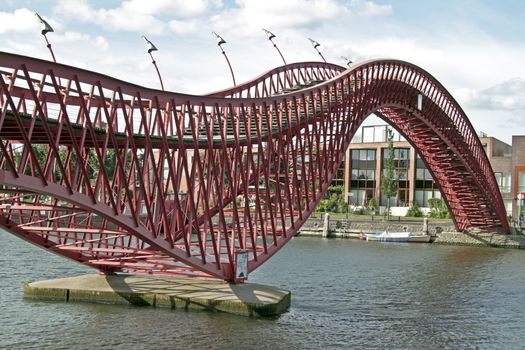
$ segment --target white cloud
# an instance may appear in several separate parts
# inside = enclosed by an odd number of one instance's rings
[[[237,0],[237,6],[226,10],[211,18],[211,22],[214,27],[219,30],[230,30],[242,35],[251,35],[255,33],[259,34],[262,27],[277,28],[281,28],[315,27],[323,24],[324,21],[328,21],[348,12],[348,9],[334,0],[269,0],[265,1],[251,0]]]
[[[153,1],[149,0],[130,0],[122,2],[120,9],[129,13],[141,13],[151,15],[155,15],[170,14],[174,17],[189,17],[201,15],[207,12],[209,6],[209,2],[204,0],[193,0],[189,1],[185,0],[157,0]]]
[[[39,23],[36,18],[33,11],[31,11],[26,8],[16,9],[14,12],[0,12],[0,33],[10,33],[8,32],[25,33],[38,32],[39,28]]]
[[[525,81],[521,78],[512,78],[514,79],[507,80],[481,91],[478,91],[474,89],[460,89],[457,91],[458,95],[458,99],[468,106],[476,109],[491,110],[521,111],[525,109]]]
[[[115,30],[141,32],[157,34],[161,33],[165,26],[163,22],[158,20],[152,15],[146,12],[136,11],[138,6],[130,6],[128,2],[124,2],[120,7],[112,9],[107,9],[103,8],[97,9],[92,6],[87,0],[61,0],[57,2],[55,9],[58,14],[84,22],[91,22],[108,29]]]
[[[186,33],[194,30],[196,25],[194,20],[183,21],[186,26],[181,29],[177,25],[177,20],[173,20],[168,25],[163,18],[168,17],[180,19],[198,17],[208,13],[211,8],[218,8],[222,6],[222,3],[214,0],[194,0],[190,1],[184,0],[131,0],[123,1],[118,7],[112,8],[96,8],[87,0],[59,0],[55,6],[55,10],[58,14],[81,21],[94,23],[107,29],[118,31],[124,31],[141,32],[149,34],[162,34],[168,26],[176,33]]]
[[[367,16],[378,16],[390,14],[393,10],[392,5],[384,5],[376,4],[375,2],[366,0],[351,0],[351,7],[356,11],[358,15]]]
[[[108,49],[109,45],[109,44],[105,38],[101,36],[97,36],[94,40],[95,44],[100,50],[105,51]]]
[[[91,38],[90,35],[78,32],[75,32],[67,31],[63,33],[56,33],[54,34],[52,39],[54,44],[55,43],[61,44],[66,43],[72,43],[85,42],[90,41]]]
[[[171,20],[168,24],[170,29],[175,33],[178,34],[186,34],[194,32],[198,29],[199,25],[197,20]]]

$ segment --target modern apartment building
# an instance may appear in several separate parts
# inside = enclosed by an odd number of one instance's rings
[[[361,127],[354,137],[350,146],[347,151],[345,160],[336,175],[333,184],[338,185],[344,184],[346,199],[350,204],[357,206],[366,205],[371,198],[375,198],[379,206],[385,206],[387,199],[381,193],[380,187],[381,175],[387,155],[388,144],[386,136],[387,125],[371,125]],[[525,193],[525,136],[513,136],[512,146],[502,141],[479,132],[480,139],[486,151],[499,185],[508,214],[516,217],[519,210],[520,203],[518,199],[520,193]],[[432,198],[440,198],[441,194],[430,173],[413,147],[400,135],[394,129],[394,141],[396,174],[399,178],[397,196],[390,199],[392,207],[410,207],[415,203],[424,208],[428,206],[428,200]]]

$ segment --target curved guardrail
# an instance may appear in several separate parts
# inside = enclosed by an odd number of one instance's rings
[[[376,113],[392,125],[415,146],[440,187],[458,230],[509,230],[503,203],[489,163],[475,132],[462,109],[441,84],[424,70],[407,62],[385,59],[365,61],[346,69],[332,64],[306,62],[279,67],[237,87],[202,96],[166,92],[145,88],[86,70],[0,51],[0,224],[14,234],[43,248],[105,272],[149,273],[215,277],[230,281],[243,280],[235,273],[239,253],[248,257],[248,273],[264,263],[293,237],[321,199],[333,177],[357,128],[370,113]]]

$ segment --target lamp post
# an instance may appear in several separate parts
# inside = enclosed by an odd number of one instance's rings
[[[354,62],[352,61],[348,58],[344,56],[341,56],[341,57],[345,62],[347,66],[349,66]]]
[[[164,92],[164,87],[161,75],[155,60],[153,57],[151,52],[154,51],[158,51],[158,50],[154,44],[150,41],[143,35],[142,38],[144,39],[146,46],[147,51],[151,58],[153,64],[155,68],[160,82],[161,88]]]
[[[348,192],[347,195],[346,213],[346,218],[348,221],[349,216],[350,202],[350,198],[351,192]]]
[[[230,62],[225,52],[222,47],[222,45],[226,43],[226,42],[220,35],[215,32],[212,32],[215,36],[217,40],[217,44],[219,47],[222,53],[225,58],[228,65],[231,73],[234,86],[236,86],[236,83],[234,73]]]
[[[325,63],[327,62],[322,54],[319,50],[318,47],[321,45],[318,42],[310,38],[307,39],[311,42],[311,43],[314,48],[318,53]]]
[[[518,223],[520,231],[521,231],[521,227],[523,223],[523,216],[522,218],[523,212],[523,202],[525,198],[525,197],[524,193],[519,193],[517,197],[518,205]]]
[[[57,62],[51,45],[47,38],[46,34],[49,32],[54,32],[53,28],[49,25],[49,23],[42,18],[39,14],[35,12],[35,15],[38,19],[40,23],[41,31],[41,33],[44,37],[47,45],[46,45],[50,52],[53,60],[55,63]]]
[[[264,28],[261,29],[267,34],[269,40],[273,45],[273,46],[277,51],[279,54],[285,65],[287,64],[281,52],[274,41],[272,39],[276,37],[275,34]]]

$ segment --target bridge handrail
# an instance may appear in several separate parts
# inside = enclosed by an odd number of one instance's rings
[[[412,85],[409,80],[404,82],[417,88],[441,108],[448,110],[447,114],[453,118],[451,120],[464,135],[466,140],[471,140],[470,145],[476,158],[480,161],[487,159],[480,141],[473,127],[462,108],[443,85],[429,73],[417,66],[405,61],[393,59],[373,59],[357,63],[338,75],[320,84],[297,91],[276,96],[258,97],[230,98],[220,97],[238,93],[256,85],[273,75],[283,72],[289,72],[294,69],[306,67],[320,67],[338,70],[343,68],[333,64],[309,62],[295,63],[275,68],[250,81],[235,87],[203,96],[156,90],[120,80],[109,76],[84,69],[44,60],[0,51],[0,66],[8,65],[12,68],[18,68],[21,64],[30,65],[30,70],[36,73],[45,74],[51,69],[60,78],[65,79],[77,76],[80,82],[91,84],[98,81],[102,81],[103,88],[115,91],[120,88],[124,94],[132,96],[139,91],[143,100],[150,100],[156,97],[163,101],[174,100],[179,103],[195,106],[205,105],[210,107],[221,106],[239,107],[265,103],[270,106],[275,102],[279,103],[286,99],[290,100],[307,96],[311,92],[315,92],[328,86],[340,84],[358,72],[365,72],[372,69],[372,73],[376,75],[387,72],[386,68],[394,65],[408,68],[420,76],[411,79]],[[489,173],[492,169],[483,169],[485,173]],[[384,68],[377,70],[373,70],[377,66]]]
[[[250,91],[252,89],[269,79],[272,81],[276,76],[278,80],[277,84],[281,83],[281,89],[290,88],[304,80],[304,74],[301,74],[300,70],[317,69],[327,81],[326,77],[332,78],[345,70],[345,68],[335,64],[323,62],[317,62],[298,62],[289,64],[274,68],[258,76],[253,79],[239,85],[216,91],[211,93],[205,94],[205,96],[226,97],[235,97],[233,98],[249,97]],[[252,96],[255,97],[266,97],[272,94],[262,95],[260,96]]]
[[[147,220],[139,218],[138,204],[147,194],[132,195],[129,184],[138,182],[145,194],[152,183],[165,186],[157,172],[130,172],[120,177],[125,180],[118,189],[125,189],[124,198],[137,201],[133,216],[137,226],[147,226],[156,240],[157,217],[163,217],[167,235],[174,243],[184,236],[191,244],[191,232],[202,225],[214,228],[215,222],[203,222],[219,213],[229,204],[236,208],[236,198],[242,194],[247,201],[249,186],[264,176],[266,183],[255,191],[267,200],[260,207],[256,225],[270,236],[264,238],[264,247],[254,239],[254,259],[250,268],[261,264],[290,239],[321,199],[333,176],[359,123],[369,114],[383,107],[387,109],[395,105],[418,116],[427,128],[442,139],[441,150],[449,150],[460,169],[456,174],[467,173],[474,184],[469,189],[484,196],[479,202],[498,213],[498,219],[504,220],[505,213],[490,164],[472,125],[457,102],[438,80],[421,68],[408,62],[392,59],[373,59],[357,63],[344,70],[340,66],[312,62],[291,64],[273,69],[244,84],[208,95],[202,96],[151,89],[83,69],[18,55],[0,52],[0,95],[2,123],[12,132],[19,132],[11,139],[26,144],[24,161],[16,162],[9,158],[9,152],[3,151],[4,159],[11,161],[12,186],[17,186],[17,166],[24,175],[28,158],[37,156],[30,154],[36,138],[53,148],[53,132],[63,133],[62,146],[77,148],[76,153],[81,154],[82,149],[72,141],[80,134],[83,147],[120,148],[130,149],[138,168],[139,148],[148,150],[149,155],[140,161],[160,169],[169,162],[168,179],[177,195],[183,180],[204,182],[226,177],[228,183],[211,185],[217,196],[209,199],[201,192],[188,191],[193,198],[185,201],[192,215],[191,224],[178,212],[179,226],[172,225],[162,201],[154,202],[164,194],[161,190],[146,203]],[[282,87],[307,78],[286,81],[285,74],[301,69],[326,69],[334,74],[327,80],[276,95]],[[98,201],[95,193],[103,184],[110,187],[108,174],[101,172],[97,185],[91,188],[87,174],[85,188],[93,203]],[[112,187],[105,192],[114,211],[121,213],[119,193]],[[46,177],[54,163],[48,162],[45,168],[34,171],[44,182],[53,180]],[[280,183],[284,169],[295,169],[293,182]],[[206,266],[206,243],[200,243],[200,253],[186,252],[193,258],[199,254]],[[242,229],[231,227],[223,217],[218,231],[231,232]],[[258,96],[249,95],[250,90],[269,82],[275,86],[258,91]],[[224,253],[218,249],[215,264],[223,264]],[[177,153],[178,163],[168,161],[169,152]],[[201,149],[187,160],[185,150]],[[235,246],[226,250],[231,265]],[[423,109],[418,110],[417,95],[423,96]],[[274,222],[273,210],[279,211],[281,223]],[[69,196],[62,187],[57,185],[56,193],[63,193],[62,198]],[[25,132],[35,125],[42,128],[38,133]],[[119,165],[121,172],[128,171],[122,159]],[[155,158],[154,152],[165,153],[160,161]],[[454,203],[456,211],[466,211],[460,204]],[[456,188],[445,179],[441,179],[451,190]],[[9,88],[9,79],[21,80]],[[198,208],[199,201],[208,203],[206,208]],[[257,164],[252,153],[254,145],[257,150]],[[294,207],[299,202],[300,215],[296,215]],[[155,177],[154,181],[141,179],[146,175]],[[67,129],[60,129],[62,120],[67,122]],[[173,254],[175,258],[185,259],[182,253]],[[74,186],[65,184],[73,194],[76,190]],[[5,118],[10,108],[15,115]],[[201,158],[201,151],[206,159],[197,161],[193,157]],[[268,184],[276,185],[272,193]],[[271,79],[282,79],[277,85]],[[240,170],[243,166],[248,170],[245,174]],[[48,86],[37,86],[41,81]],[[434,120],[447,123],[433,124]],[[41,74],[47,79],[38,79]],[[53,109],[58,106],[58,115]]]
[[[103,88],[115,91],[120,88],[124,94],[132,96],[139,91],[143,100],[150,100],[156,97],[163,101],[169,101],[174,100],[179,103],[195,106],[205,105],[209,107],[222,106],[239,107],[265,103],[270,106],[275,102],[279,103],[284,99],[302,98],[310,93],[334,84],[340,84],[358,72],[365,72],[370,69],[376,75],[388,73],[388,68],[393,66],[409,68],[411,72],[415,72],[418,76],[403,82],[418,89],[442,109],[447,109],[451,120],[470,142],[474,156],[482,165],[487,159],[480,141],[473,127],[462,108],[443,85],[429,73],[416,65],[405,61],[393,59],[372,59],[354,64],[343,72],[320,84],[297,91],[275,96],[259,97],[227,98],[222,96],[234,95],[247,90],[276,74],[302,68],[324,68],[336,71],[340,70],[344,67],[333,64],[317,62],[301,62],[278,67],[266,72],[251,80],[238,86],[203,96],[173,92],[167,92],[141,86],[88,70],[67,65],[30,57],[0,51],[0,66],[8,65],[12,68],[18,68],[21,64],[30,65],[30,70],[35,73],[46,74],[51,68],[58,78],[66,79],[77,76],[80,82],[91,84],[98,81],[102,81]],[[484,172],[487,176],[493,169],[485,168]],[[54,100],[51,95],[48,101]],[[486,164],[490,164],[487,160]]]

